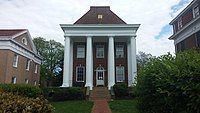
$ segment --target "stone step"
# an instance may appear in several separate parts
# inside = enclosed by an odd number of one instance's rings
[[[90,94],[89,99],[92,100],[100,100],[104,99],[109,100],[111,99],[111,96],[109,91],[107,87],[94,87],[92,91],[90,91]]]

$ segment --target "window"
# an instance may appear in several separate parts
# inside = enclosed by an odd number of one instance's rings
[[[98,19],[102,19],[103,17],[103,15],[99,14],[98,15]]]
[[[85,58],[85,46],[83,45],[78,45],[77,48],[77,58]]]
[[[182,24],[182,19],[181,17],[178,21],[178,30],[179,30],[183,27]]]
[[[18,61],[18,56],[19,55],[15,54],[13,60],[13,67],[17,67]]]
[[[124,66],[116,66],[116,78],[117,82],[124,82]]]
[[[81,66],[76,67],[76,81],[79,82],[83,82],[84,80],[85,72],[85,68],[84,67],[80,65]]]
[[[26,70],[29,70],[30,66],[30,64],[31,60],[27,59],[26,66]]]
[[[196,33],[196,41],[197,47],[200,47],[200,31]]]
[[[197,18],[195,17],[199,16],[199,7],[197,6],[196,5],[193,9],[193,18]]]
[[[34,86],[38,85],[37,84],[37,81],[35,79],[34,81]]]
[[[116,48],[116,58],[123,58],[124,56],[124,46],[122,45],[117,45]]]
[[[22,43],[26,45],[27,45],[27,41],[25,37],[23,38],[22,39]]]
[[[15,75],[14,77],[12,77],[11,83],[14,84],[16,84],[17,79],[16,79]]]
[[[96,48],[96,58],[104,58],[104,46],[102,45],[97,45]]]
[[[27,79],[25,79],[25,84],[28,84],[29,82],[29,80]]]
[[[35,66],[35,73],[37,73],[38,67],[37,63]]]

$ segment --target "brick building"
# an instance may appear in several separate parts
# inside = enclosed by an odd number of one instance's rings
[[[102,86],[110,88],[116,83],[120,82],[124,82],[130,86],[134,84],[134,79],[137,73],[136,60],[136,33],[140,25],[138,24],[127,24],[120,18],[116,14],[112,12],[108,6],[91,6],[89,11],[85,14],[73,24],[60,24],[61,27],[64,32],[65,42],[64,69],[63,82],[62,87],[69,87],[75,85],[73,84],[81,83],[85,86],[89,86],[91,91],[94,86]]]
[[[173,35],[168,39],[173,40],[174,40],[175,48],[176,52],[177,52],[193,48],[200,47],[200,14],[199,10],[200,6],[200,0],[193,0],[183,11],[170,22],[170,26],[171,24],[173,27]]]
[[[40,76],[40,70],[41,58],[37,53],[36,49],[33,43],[30,35],[28,30],[24,29],[0,29],[0,83],[6,83],[21,84],[25,84],[38,85]]]

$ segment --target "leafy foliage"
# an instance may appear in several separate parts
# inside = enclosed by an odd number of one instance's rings
[[[53,101],[59,101],[74,100],[82,100],[86,98],[85,93],[86,95],[86,90],[85,88],[75,87],[62,88],[58,87],[50,87],[52,88],[48,87],[50,88],[43,88],[44,95],[48,100]]]
[[[119,99],[123,98],[127,98],[129,96],[129,92],[128,87],[125,83],[118,83],[113,86],[113,87],[115,95],[115,98],[121,98]]]
[[[151,59],[151,61],[144,66],[140,71],[137,79],[136,92],[138,95],[138,106],[139,110],[143,113],[180,113],[184,112],[189,113],[199,113],[200,111],[200,93],[199,95],[200,87],[200,54],[196,51],[186,51],[188,52],[183,52],[176,55],[176,57],[171,55],[172,54],[164,55],[162,56],[157,58]]]
[[[53,108],[51,104],[50,105],[46,99],[37,97],[36,99],[14,95],[12,93],[0,92],[0,113],[51,113],[53,110]]]
[[[33,98],[39,97],[42,93],[42,91],[39,87],[33,86],[22,84],[0,84],[0,90],[2,90],[2,92],[10,92],[14,94],[20,95]]]
[[[40,37],[36,37],[38,38],[34,38],[33,41],[36,47],[36,48],[39,53],[43,58],[43,63],[42,61],[40,76],[41,74],[41,85],[44,86],[50,86],[54,85],[51,83],[60,83],[61,79],[63,78],[59,76],[57,77],[56,75],[60,74],[56,72],[61,69],[64,55],[64,46],[60,43],[53,40],[47,41],[44,38]],[[55,79],[58,82],[54,82]],[[62,84],[58,84],[60,85]]]

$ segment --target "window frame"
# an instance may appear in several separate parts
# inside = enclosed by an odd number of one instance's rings
[[[13,76],[11,80],[12,85],[13,84],[16,84],[17,83],[17,79],[16,76]]]
[[[22,39],[22,43],[25,45],[27,45],[27,40],[24,36]]]
[[[28,59],[27,58],[26,65],[25,69],[28,71],[30,70],[30,65],[31,61],[32,60]]]
[[[116,58],[124,58],[125,56],[124,49],[124,45],[117,45],[116,44],[115,50],[115,54]],[[122,47],[122,52],[121,50],[119,51],[120,46]],[[123,55],[118,54],[118,52],[121,52],[122,54]]]
[[[28,84],[29,82],[29,80],[27,79],[25,79],[25,84]]]
[[[35,74],[38,73],[38,65],[36,63],[35,68],[34,74],[35,72]]]
[[[120,65],[121,66],[116,66],[116,81],[119,82],[125,82],[125,67]],[[123,77],[123,79],[122,80],[118,80],[118,76]],[[122,68],[121,72],[122,70],[122,73],[118,73],[120,68],[121,70]]]
[[[104,58],[105,56],[105,52],[104,45],[96,45],[96,58]],[[99,54],[97,53],[102,52],[103,53],[102,56],[98,56]],[[103,49],[101,50],[98,49]],[[101,46],[101,47],[100,48],[100,46]]]
[[[199,10],[199,6],[197,5],[193,7],[193,18],[195,18],[199,16],[200,14]],[[198,8],[197,9],[197,10],[194,9]],[[196,11],[198,12],[195,12]]]
[[[178,30],[179,30],[183,27],[182,18],[181,16],[180,19],[179,17],[177,24],[178,22]]]
[[[77,53],[76,58],[85,58],[85,45],[77,45]],[[82,52],[78,50],[83,49],[82,54],[81,54],[78,52]],[[81,55],[82,55],[82,56],[81,57]]]
[[[14,55],[13,62],[13,67],[17,67],[16,68],[18,67],[18,62],[19,58],[18,54],[15,53]]]
[[[76,82],[84,82],[85,76],[85,67],[81,65],[77,66],[76,67]],[[79,75],[78,71],[80,71],[77,69],[82,68],[83,69],[82,72],[82,80],[78,80],[78,73]]]

